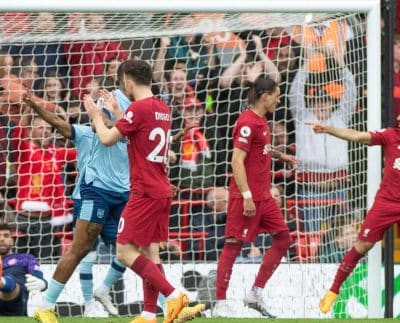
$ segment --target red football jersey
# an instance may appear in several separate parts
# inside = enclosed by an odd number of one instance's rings
[[[61,216],[65,214],[67,209],[66,205],[65,188],[62,173],[66,162],[72,161],[76,160],[76,150],[72,148],[57,147],[50,144],[46,149],[37,146],[26,138],[24,129],[17,127],[14,137],[14,146],[16,147],[17,161],[16,165],[17,181],[17,209],[22,211],[22,205],[24,201],[37,201],[46,202],[51,208],[52,216]]]
[[[248,184],[254,201],[266,200],[270,195],[271,173],[271,159],[272,155],[271,146],[271,136],[266,117],[261,117],[250,109],[243,112],[238,119],[234,127],[233,133],[234,147],[247,151],[247,156],[244,163]],[[230,185],[230,196],[238,198],[242,196],[233,176]]]
[[[173,196],[166,170],[167,156],[171,124],[171,115],[169,107],[161,100],[154,97],[150,97],[145,99],[133,102],[128,108],[125,113],[124,118],[119,120],[116,124],[117,129],[128,139],[128,153],[130,165],[130,171],[131,193],[139,195],[147,195],[152,198],[159,199]]]
[[[384,150],[385,163],[384,166],[384,174],[376,198],[383,197],[390,200],[400,200],[400,128],[388,128],[386,129],[374,132],[370,132],[371,136],[372,136],[371,145],[379,145],[383,146]]]

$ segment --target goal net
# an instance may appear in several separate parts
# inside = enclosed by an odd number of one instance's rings
[[[268,115],[273,149],[297,156],[300,165],[296,170],[274,159],[272,165],[273,182],[271,193],[281,208],[293,238],[293,244],[265,290],[265,298],[271,306],[271,311],[279,317],[320,317],[317,306],[321,294],[328,288],[338,264],[355,239],[367,208],[367,148],[323,135],[316,135],[304,122],[311,121],[335,126],[367,130],[367,90],[366,16],[362,14],[335,14],[243,13],[239,14],[123,13],[8,12],[0,14],[1,78],[0,157],[1,219],[10,223],[15,229],[15,251],[32,253],[42,261],[46,278],[50,278],[57,260],[70,247],[72,239],[72,215],[74,182],[79,171],[73,143],[23,109],[22,94],[27,88],[32,91],[37,104],[67,118],[69,123],[88,125],[89,121],[82,106],[82,96],[88,94],[98,101],[101,87],[112,91],[118,88],[116,70],[119,63],[127,59],[142,58],[154,66],[153,93],[169,104],[173,118],[172,134],[176,133],[192,120],[200,122],[181,141],[170,146],[169,177],[180,190],[173,200],[170,219],[170,235],[161,252],[168,276],[174,284],[187,290],[191,297],[213,305],[216,266],[223,244],[229,181],[231,177],[232,129],[240,113],[248,108],[246,96],[248,85],[260,76],[270,77],[280,84],[281,101],[274,114]],[[255,276],[263,254],[271,246],[272,237],[261,233],[254,243],[246,245],[234,268],[228,298],[241,300]],[[366,264],[362,262],[353,275],[346,281],[332,315],[336,317],[365,317],[367,313]],[[141,282],[128,271],[115,286],[111,295],[121,315],[133,315],[142,308]],[[61,297],[59,309],[60,315],[81,315],[83,301],[78,292],[79,281],[76,272]],[[101,242],[98,248],[98,265],[94,270],[95,283],[101,281],[116,250]],[[255,316],[238,303],[236,316]]]

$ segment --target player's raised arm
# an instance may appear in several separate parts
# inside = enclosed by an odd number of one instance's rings
[[[98,136],[101,143],[105,146],[111,146],[118,142],[118,141],[124,137],[122,135],[116,127],[112,127],[111,129],[107,128],[103,121],[103,117],[102,110],[96,106],[93,100],[89,95],[85,95],[84,100],[84,105],[87,112],[90,118]]]
[[[29,91],[27,91],[23,98],[25,104],[32,108],[40,117],[59,131],[66,138],[70,139],[72,136],[72,126],[65,120],[59,116],[55,113],[45,109],[33,102],[32,97],[32,93]]]
[[[344,140],[361,143],[371,145],[371,134],[368,132],[362,132],[355,130],[347,128],[337,128],[313,122],[305,122],[305,124],[311,126],[314,132],[318,134],[328,134]]]

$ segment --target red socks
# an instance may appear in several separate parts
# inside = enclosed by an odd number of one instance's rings
[[[148,280],[144,281],[143,282],[144,306],[143,309],[145,311],[153,313],[156,313],[157,309],[157,302],[159,291],[154,288]],[[164,277],[164,272],[162,264],[156,264],[156,265]]]
[[[158,266],[146,257],[141,254],[133,263],[130,268],[143,279],[143,284],[151,284],[151,287],[158,291],[166,296],[170,295],[174,290],[174,288],[164,277]]]
[[[284,231],[276,234],[274,237],[273,243],[263,257],[262,263],[254,283],[254,286],[264,288],[267,282],[274,272],[279,265],[282,257],[283,257],[292,243],[292,239],[288,231]]]
[[[216,293],[216,300],[226,300],[226,294],[232,272],[232,268],[236,258],[240,254],[242,243],[240,242],[233,243],[229,242],[225,242],[220,258],[218,262],[217,272]]]
[[[353,270],[359,261],[359,260],[363,258],[364,255],[357,252],[354,247],[351,250],[346,253],[337,271],[334,281],[330,290],[336,294],[339,294],[340,287]]]

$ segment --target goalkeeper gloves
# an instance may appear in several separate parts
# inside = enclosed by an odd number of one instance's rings
[[[47,285],[45,281],[41,279],[30,274],[26,274],[25,277],[26,277],[26,281],[25,286],[29,292],[35,294],[42,291],[46,289]]]

